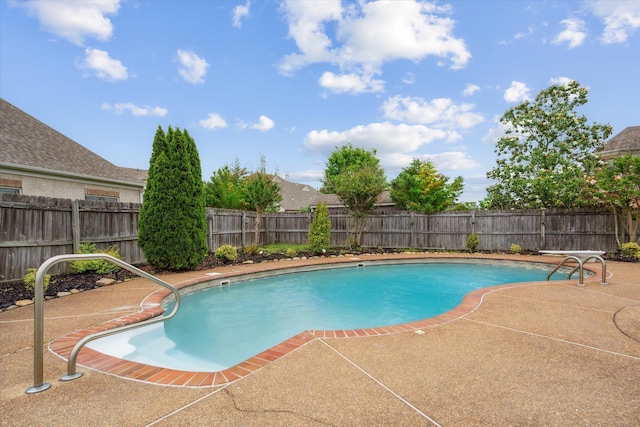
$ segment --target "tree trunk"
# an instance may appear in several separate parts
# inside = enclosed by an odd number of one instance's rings
[[[256,214],[256,218],[254,222],[254,238],[253,245],[257,248],[259,245],[260,229],[262,216],[262,212],[257,210]]]

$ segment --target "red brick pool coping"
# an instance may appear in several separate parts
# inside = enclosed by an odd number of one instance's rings
[[[479,289],[467,294],[459,305],[450,311],[430,318],[392,326],[347,330],[306,330],[230,368],[215,372],[194,372],[165,368],[129,361],[105,354],[86,347],[81,350],[77,358],[77,364],[83,367],[128,379],[159,385],[193,387],[213,387],[228,384],[249,375],[276,360],[316,339],[335,338],[350,338],[379,336],[414,331],[447,323],[465,316],[479,307],[485,294],[501,289],[525,284],[526,283],[501,285]],[[169,290],[161,289],[149,295],[143,302],[139,312],[105,322],[97,326],[77,331],[55,339],[48,346],[51,351],[66,360],[78,341],[89,335],[127,325],[144,321],[163,314],[164,310],[160,304],[164,298],[171,294]],[[241,274],[222,274],[215,277],[200,277],[174,286],[181,289],[190,286],[232,276],[241,276]],[[268,268],[265,270],[278,270],[282,268]]]

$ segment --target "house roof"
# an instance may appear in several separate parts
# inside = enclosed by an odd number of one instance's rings
[[[604,159],[608,159],[629,154],[634,155],[640,155],[640,126],[632,126],[626,128],[612,138],[607,141],[601,150],[599,150],[597,154]]]
[[[295,183],[288,181],[276,175],[271,179],[279,185],[282,198],[280,205],[285,211],[297,211],[310,206],[316,199],[318,195],[318,190],[308,185]]]
[[[323,194],[321,192],[311,205],[314,208],[318,206],[321,202],[325,202],[329,208],[334,207],[343,207],[343,204],[340,200],[336,194]],[[383,191],[378,197],[375,205],[380,207],[383,206],[390,206],[395,205],[391,198],[389,191]]]
[[[45,174],[54,174],[97,179],[104,181],[133,184],[138,187],[143,187],[146,173],[135,169],[118,167],[1,98],[0,99],[0,166],[33,171]]]

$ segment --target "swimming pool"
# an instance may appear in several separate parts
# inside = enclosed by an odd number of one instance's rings
[[[136,362],[173,369],[205,372],[218,371],[231,367],[305,330],[357,329],[401,324],[438,315],[456,307],[468,293],[480,288],[509,283],[545,280],[550,269],[533,264],[514,265],[477,263],[416,263],[325,269],[300,273],[284,274],[238,282],[230,286],[213,286],[184,296],[178,314],[166,322],[103,338],[90,343],[86,346],[112,356]]]

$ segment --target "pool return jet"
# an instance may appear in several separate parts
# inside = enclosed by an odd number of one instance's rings
[[[83,260],[106,260],[126,270],[168,289],[174,294],[175,304],[172,311],[167,316],[161,315],[145,321],[118,327],[86,336],[76,344],[69,355],[67,373],[61,377],[61,381],[67,381],[79,378],[83,374],[76,371],[76,362],[79,351],[89,342],[102,337],[164,321],[172,317],[177,313],[180,303],[180,294],[176,288],[152,275],[108,254],[71,254],[54,256],[43,263],[36,272],[34,295],[34,385],[25,390],[28,395],[48,390],[52,385],[43,381],[44,362],[43,358],[44,346],[44,281],[47,272],[52,266],[61,262]]]

